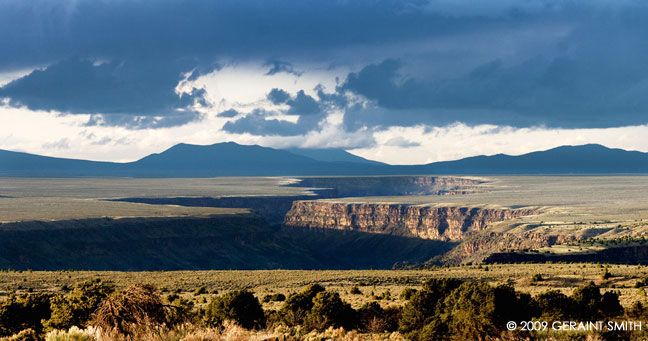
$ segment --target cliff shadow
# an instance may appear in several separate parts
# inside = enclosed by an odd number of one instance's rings
[[[392,269],[398,264],[414,264],[423,263],[433,258],[444,254],[454,248],[459,242],[443,241],[401,236],[354,231],[329,229],[282,226],[280,230],[281,237],[293,244],[299,245],[303,249],[324,268],[329,269]]]

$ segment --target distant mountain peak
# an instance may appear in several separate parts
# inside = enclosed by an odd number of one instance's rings
[[[241,145],[234,142],[223,142],[210,145],[177,144],[160,153],[151,154],[135,162],[123,163],[99,162],[48,157],[18,152],[0,151],[0,176],[42,176],[46,177],[95,176],[176,177],[246,176],[309,175],[388,175],[411,174],[589,174],[648,173],[648,153],[615,149],[597,144],[563,146],[516,156],[501,154],[488,156],[482,155],[451,161],[438,162],[424,165],[401,166],[384,164],[359,157],[340,149],[300,149],[282,150],[253,145]]]

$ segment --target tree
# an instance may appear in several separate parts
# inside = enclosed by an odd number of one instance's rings
[[[91,318],[92,314],[98,307],[100,303],[114,291],[114,287],[112,285],[105,283],[98,279],[75,283],[71,292],[64,296],[61,295],[55,296],[51,299],[51,318],[44,323],[46,329],[67,329],[73,326],[86,327]]]
[[[425,282],[422,289],[412,294],[407,304],[404,306],[401,319],[399,323],[399,330],[404,333],[414,333],[409,337],[416,338],[416,333],[421,330],[434,319],[439,319],[441,315],[439,304],[455,289],[461,285],[462,281],[454,279],[431,279]],[[443,324],[438,324],[439,328],[442,328]]]
[[[495,290],[491,286],[484,282],[465,282],[455,290],[451,294],[444,302],[444,309],[448,317],[447,323],[449,331],[453,338],[461,340],[476,340],[499,335],[500,329],[496,324]]]
[[[203,321],[206,325],[211,327],[220,326],[226,320],[231,320],[238,324],[244,328],[249,329],[260,327],[264,325],[264,312],[261,305],[256,297],[250,292],[246,290],[235,290],[212,300],[206,309]]]
[[[568,320],[572,317],[574,308],[576,304],[572,298],[567,296],[559,291],[555,290],[549,290],[549,291],[539,294],[535,300],[537,304],[541,320],[552,321]]]
[[[31,329],[37,333],[41,333],[43,329],[41,320],[50,318],[50,300],[51,296],[48,294],[39,293],[37,294],[29,294],[17,295],[13,294],[0,302],[0,336],[9,336],[21,332],[22,330]]]
[[[347,329],[353,329],[356,325],[356,319],[355,312],[348,303],[342,301],[338,293],[330,291],[322,291],[317,294],[313,300],[313,305],[306,318],[305,324],[309,327],[314,329],[323,330],[329,327],[343,327]]]
[[[290,294],[286,299],[279,313],[280,317],[280,321],[290,326],[301,324],[306,316],[313,306],[313,300],[318,293],[325,291],[324,287],[318,284],[314,284],[305,288],[302,292]]]
[[[593,282],[589,282],[589,283],[574,290],[572,297],[577,306],[575,314],[577,318],[584,320],[596,320],[600,318],[602,314],[600,310],[602,297],[600,290]]]

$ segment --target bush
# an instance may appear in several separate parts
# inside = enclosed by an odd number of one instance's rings
[[[350,294],[357,295],[363,295],[362,291],[357,287],[359,286],[355,286],[350,290]]]
[[[92,333],[86,330],[82,330],[77,327],[73,327],[68,330],[54,330],[49,332],[46,336],[45,341],[95,341],[96,339]]]
[[[109,296],[114,291],[114,287],[97,279],[76,283],[71,291],[66,296],[56,296],[51,299],[51,318],[44,323],[46,330],[59,329],[67,329],[73,326],[85,327],[90,320],[92,314],[98,307],[102,300]]]
[[[34,329],[29,328],[21,331],[18,333],[10,337],[6,338],[2,338],[1,340],[6,341],[40,341],[40,339],[38,335]]]
[[[263,326],[264,322],[264,312],[261,305],[256,297],[250,292],[246,290],[238,290],[230,292],[211,301],[206,309],[203,321],[205,325],[213,327],[222,325],[225,320],[230,320],[238,324],[244,328],[249,329]]]
[[[500,285],[494,288],[495,302],[495,324],[498,326],[504,326],[507,321],[529,321],[537,312],[537,308],[535,303],[529,294],[521,293],[516,292],[514,288],[510,285]]]
[[[572,297],[576,305],[576,317],[585,320],[595,320],[601,317],[601,310],[600,312],[602,296],[598,287],[591,282],[574,290]]]
[[[552,321],[569,320],[573,315],[575,304],[574,300],[557,290],[550,290],[539,295],[535,299],[538,307],[541,320]]]
[[[414,334],[435,319],[439,318],[440,303],[455,289],[461,285],[462,281],[454,279],[432,279],[425,282],[422,289],[414,293],[407,304],[403,308],[402,317],[399,323],[399,330],[404,333],[415,333],[410,336],[416,338]]]
[[[193,294],[196,296],[204,294],[207,294],[207,289],[203,286],[196,289]]]
[[[417,292],[417,290],[413,288],[409,288],[409,287],[403,290],[399,296],[399,299],[402,300],[409,300],[412,296],[413,294]]]
[[[324,291],[318,293],[313,300],[313,305],[305,320],[306,329],[316,329],[321,331],[329,327],[337,328],[342,327],[346,329],[353,329],[356,325],[355,320],[355,312],[350,305],[342,301],[338,293],[330,291]]]
[[[39,293],[35,294],[11,295],[0,302],[0,336],[10,336],[25,330],[31,329],[37,333],[41,333],[43,329],[41,320],[50,318],[51,313],[50,308],[50,303],[51,295]]]
[[[94,318],[92,324],[109,335],[118,336],[129,336],[143,335],[154,330],[156,328],[165,324],[167,315],[163,304],[160,297],[155,288],[149,285],[133,285],[122,292],[113,294],[104,300],[100,305],[97,310]]]
[[[387,309],[383,309],[377,302],[369,302],[357,310],[358,328],[366,332],[375,333],[392,332],[397,330],[398,326],[398,321],[400,317],[400,309],[397,307],[388,307]]]
[[[292,326],[303,323],[304,319],[313,306],[313,300],[318,293],[325,291],[325,288],[318,284],[314,284],[307,287],[300,293],[293,293],[288,296],[279,312],[279,320],[289,326]]]
[[[274,294],[269,294],[264,296],[262,300],[264,303],[273,302],[282,302],[286,300],[286,296],[280,293],[276,293]]]
[[[606,267],[602,273],[601,278],[604,280],[606,280],[612,277],[612,275],[608,270]]]
[[[622,315],[624,312],[624,310],[620,303],[618,294],[614,292],[605,292],[602,297],[600,306],[600,310],[603,316],[608,317],[614,317]]]
[[[445,300],[443,304],[449,332],[454,338],[462,340],[475,340],[498,336],[500,332],[500,327],[496,323],[495,291],[491,286],[484,282],[465,282],[455,290]]]
[[[647,310],[640,301],[636,301],[627,312],[628,317],[638,319],[642,319],[646,316]]]

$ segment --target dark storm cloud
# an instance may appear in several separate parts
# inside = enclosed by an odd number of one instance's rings
[[[291,97],[289,93],[281,89],[275,88],[274,88],[268,93],[267,98],[274,104],[282,104],[287,102]]]
[[[274,104],[284,104],[288,105],[288,109],[277,112],[271,112],[261,109],[256,109],[252,112],[236,120],[228,122],[224,125],[223,130],[233,133],[250,133],[256,135],[269,135],[292,136],[304,134],[316,128],[319,122],[325,118],[327,113],[321,108],[328,105],[327,101],[320,99],[319,102],[311,96],[306,94],[303,90],[298,91],[296,95],[292,96],[283,89],[274,88],[267,94],[267,98]],[[299,117],[296,123],[269,117],[278,114],[298,115]],[[236,111],[232,109],[230,111]]]
[[[240,114],[239,113],[239,112],[234,109],[230,109],[219,113],[217,116],[221,117],[230,118],[234,117]]]
[[[304,73],[294,69],[291,63],[275,60],[265,62],[264,66],[267,66],[271,68],[264,75],[274,75],[278,73],[285,73],[292,74],[296,76],[300,76]]]
[[[343,109],[348,126],[443,124],[459,121],[471,124],[487,123],[520,126],[541,125],[560,127],[605,127],[647,123],[648,99],[648,44],[648,5],[640,1],[611,2],[601,1],[463,1],[389,0],[327,1],[293,0],[153,1],[34,0],[0,2],[0,72],[49,64],[46,69],[31,74],[0,89],[0,97],[10,97],[12,104],[38,109],[97,114],[90,123],[135,127],[166,126],[185,123],[201,117],[188,108],[197,101],[204,104],[204,89],[178,97],[173,88],[187,75],[189,81],[222,67],[220,60],[265,62],[268,75],[284,72],[301,74],[292,66],[329,63],[359,70],[344,77],[337,92],[328,93],[319,88],[317,99],[303,93],[287,98],[278,92],[268,97],[274,104],[288,104],[290,114],[300,115],[300,124],[265,119],[266,114],[249,115],[229,124],[228,129],[289,134],[313,126],[331,104]],[[349,104],[349,92],[371,99],[372,104],[365,107]],[[105,65],[93,66],[89,60],[109,60]]]
[[[379,125],[446,124],[457,121],[478,124],[486,123],[519,126],[542,125],[553,127],[608,127],[648,123],[648,96],[648,70],[638,59],[634,65],[619,65],[611,61],[601,61],[595,64],[588,63],[576,57],[561,56],[553,58],[536,57],[514,65],[506,65],[497,60],[480,65],[467,74],[451,79],[421,79],[414,76],[400,74],[401,62],[394,60],[387,60],[379,64],[369,65],[356,73],[351,73],[339,90],[359,94],[373,101],[379,108],[348,110],[345,120],[356,125],[368,122]]]
[[[184,125],[190,122],[199,120],[203,117],[200,113],[194,112],[183,112],[177,114],[159,117],[153,116],[135,116],[128,114],[93,114],[85,125],[88,126],[118,126],[130,129],[165,128]]]
[[[266,118],[273,113],[257,109],[251,113],[234,121],[229,122],[224,125],[223,130],[232,133],[249,133],[255,135],[268,135],[291,136],[300,135],[305,133],[312,129],[317,125],[317,121],[310,117],[300,117],[297,123],[281,120],[274,118]]]
[[[168,63],[137,63],[130,61],[116,61],[95,65],[90,60],[68,59],[51,65],[43,70],[35,70],[26,76],[9,83],[0,89],[0,97],[9,97],[12,104],[19,106],[23,105],[33,110],[53,110],[74,114],[102,114],[103,121],[110,125],[123,124],[130,127],[170,126],[176,124],[183,124],[198,117],[197,113],[190,110],[184,112],[178,110],[190,107],[197,102],[205,105],[204,98],[205,90],[195,88],[189,93],[176,94],[174,89],[180,80],[180,65]],[[156,120],[152,116],[164,116],[162,120]],[[148,115],[147,119],[135,118]]]
[[[308,95],[302,90],[300,90],[295,97],[287,101],[287,103],[290,107],[287,113],[293,115],[313,115],[321,113],[320,105],[314,98]]]
[[[4,1],[0,3],[0,45],[3,49],[0,59],[0,69],[23,65],[27,66],[75,56],[121,59],[155,59],[172,60],[180,58],[213,62],[213,56],[227,56],[247,59],[282,60],[275,70],[280,71],[287,65],[284,57],[291,56],[313,57],[332,49],[366,43],[377,44],[439,35],[449,32],[468,29],[474,25],[473,20],[463,21],[457,20],[434,9],[425,9],[430,4],[420,0],[404,1],[397,0],[375,1],[362,0],[349,2],[288,0],[270,1],[263,0],[183,1],[153,0],[134,1],[52,0]],[[496,22],[498,18],[482,18],[481,21]]]

